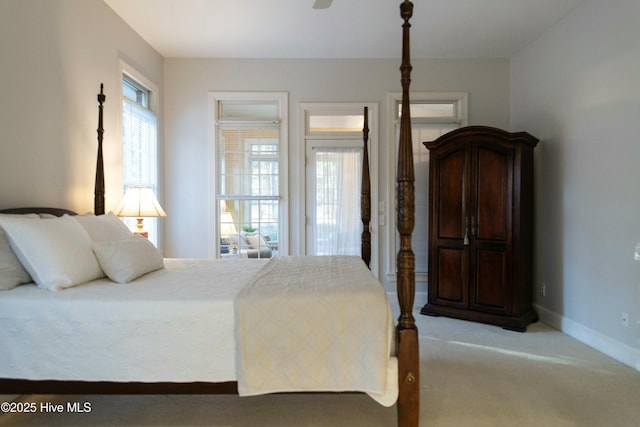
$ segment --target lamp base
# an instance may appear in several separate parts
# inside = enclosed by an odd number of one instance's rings
[[[143,218],[142,217],[138,217],[137,219],[136,217],[137,225],[136,223],[137,229],[132,233],[135,235],[140,235],[146,238],[148,238],[148,231],[144,230],[143,222]]]

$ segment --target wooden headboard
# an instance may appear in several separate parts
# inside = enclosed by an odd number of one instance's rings
[[[23,208],[15,208],[0,210],[0,213],[5,214],[29,214],[33,213],[38,214],[46,214],[55,216],[59,217],[66,214],[71,215],[76,215],[77,213],[73,211],[66,209],[61,208],[39,207],[25,207]]]

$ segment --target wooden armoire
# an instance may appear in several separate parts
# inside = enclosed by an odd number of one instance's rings
[[[483,126],[469,126],[452,131],[431,142],[423,143],[430,150],[429,222],[428,303],[421,309],[422,314],[447,316],[498,325],[506,329],[524,332],[529,323],[537,321],[537,315],[532,306],[533,276],[533,150],[539,140],[525,132],[511,133],[495,128]]]

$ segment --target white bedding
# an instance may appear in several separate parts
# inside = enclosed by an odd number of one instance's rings
[[[242,388],[237,371],[234,308],[234,300],[244,286],[256,283],[253,279],[262,275],[269,260],[243,258],[223,260],[165,259],[165,268],[145,275],[128,284],[117,284],[106,278],[58,292],[51,292],[29,284],[0,293],[0,378],[133,382],[214,382],[237,381]],[[341,370],[334,385],[290,383],[287,390],[364,391],[383,405],[393,405],[397,396],[397,363],[391,352],[393,324],[383,286],[377,286],[374,298],[383,308],[372,315],[370,301],[353,299],[363,283],[347,284],[353,277],[353,264],[331,266],[333,274],[325,263],[320,266],[321,279],[303,286],[303,293],[322,285],[327,289],[340,287],[341,297],[315,313],[337,322],[336,312],[340,310],[340,318],[353,326],[354,336],[348,336],[346,330],[336,331],[343,343],[349,343],[360,337],[359,343],[376,354],[375,362],[345,364],[343,360],[338,360],[329,369]],[[273,279],[284,286],[275,285],[279,312],[290,311],[291,298],[299,298],[292,291],[292,282],[284,279],[301,277],[295,270],[286,270]],[[293,328],[287,339],[273,345],[290,346],[293,341],[308,344]],[[356,382],[341,382],[345,377],[344,368],[348,374],[358,378]],[[305,315],[301,312],[291,325],[311,325],[298,321]],[[320,303],[314,290],[310,304]],[[378,285],[367,270],[364,275]],[[318,320],[309,313],[308,321]],[[366,268],[358,258],[359,268]],[[240,394],[257,394],[253,391]]]
[[[27,284],[0,294],[0,378],[103,381],[182,382],[204,381],[209,382],[236,381],[233,300],[236,294],[267,261],[239,259],[221,261],[203,260],[165,259],[165,269],[150,273],[128,284],[117,284],[107,279],[57,292],[50,292]]]
[[[313,256],[309,257],[277,257],[272,259],[236,297],[236,338],[238,361],[238,394],[246,396],[278,392],[315,391],[364,391],[386,407],[396,402],[398,392],[396,360],[392,357],[393,323],[385,289],[373,276],[359,257],[333,256]]]

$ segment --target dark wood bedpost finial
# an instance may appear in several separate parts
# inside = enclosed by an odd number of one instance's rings
[[[363,150],[363,162],[361,196],[361,218],[363,225],[363,229],[361,237],[361,257],[370,269],[371,251],[371,238],[370,229],[371,207],[370,173],[369,168],[368,142],[369,138],[368,115],[368,107],[364,106],[364,113],[363,138],[364,141]]]
[[[98,117],[98,127],[97,131],[98,137],[98,147],[94,193],[94,215],[101,215],[105,213],[105,195],[104,172],[104,166],[102,148],[104,130],[103,125],[103,104],[107,98],[103,93],[103,85],[101,82],[100,89],[100,93],[96,96],[99,104]]]
[[[396,192],[397,202],[397,228],[400,235],[400,247],[397,257],[397,289],[400,308],[397,330],[397,350],[399,362],[398,426],[419,426],[419,352],[418,333],[412,312],[415,295],[415,258],[412,248],[411,236],[414,227],[415,211],[414,169],[413,162],[409,92],[410,88],[412,67],[410,61],[410,19],[413,13],[413,2],[406,0],[399,6],[403,20],[403,39],[401,73],[402,94]]]

